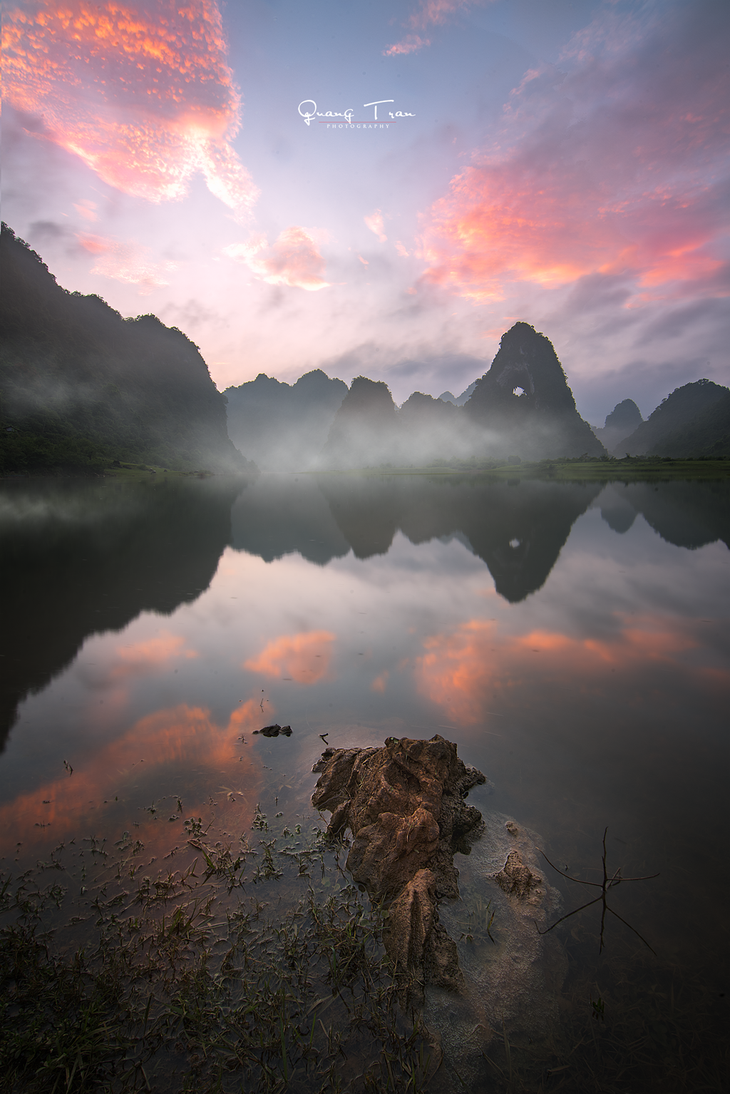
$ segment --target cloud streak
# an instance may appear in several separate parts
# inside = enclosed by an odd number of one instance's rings
[[[653,300],[692,296],[714,287],[724,268],[721,243],[726,232],[725,212],[730,184],[727,151],[730,79],[720,43],[728,31],[728,12],[722,5],[700,2],[695,5],[641,5],[637,13],[602,12],[591,26],[573,38],[558,68],[546,65],[528,72],[505,106],[503,125],[492,145],[452,179],[448,193],[434,204],[424,220],[423,251],[428,267],[424,280],[480,303],[504,299],[520,281],[548,287],[568,285],[590,275],[619,276],[633,286],[627,307]]]
[[[244,221],[259,193],[230,143],[240,127],[240,98],[228,66],[220,12],[214,0],[186,0],[182,6],[170,0],[92,3],[87,0],[42,0],[29,7],[9,9],[3,16],[3,97],[18,109],[40,117],[53,141],[77,155],[107,183],[128,194],[154,202],[182,199],[193,176],[201,171],[211,192]]]
[[[460,10],[473,6],[475,0],[421,0],[420,4],[411,14],[406,22],[409,32],[402,40],[392,45],[382,52],[386,56],[406,55],[431,45],[431,40],[422,36],[430,27],[442,25],[454,14]]]

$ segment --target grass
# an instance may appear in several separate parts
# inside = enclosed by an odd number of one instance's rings
[[[721,480],[730,478],[730,458],[713,459],[705,457],[681,459],[645,456],[627,456],[621,459],[607,456],[599,457],[559,458],[534,462],[495,460],[438,461],[426,467],[396,467],[388,465],[349,471],[317,471],[316,475],[367,475],[379,477],[397,475],[477,476],[483,481],[518,483],[521,479],[570,482],[619,482]]]
[[[423,1091],[434,1057],[416,1018],[402,1013],[392,969],[381,946],[383,912],[370,906],[339,869],[338,855],[315,829],[307,842],[279,835],[250,845],[244,837],[234,847],[209,841],[204,832],[191,837],[178,868],[149,876],[143,844],[125,839],[113,853],[96,841],[85,849],[83,886],[77,864],[68,861],[70,848],[57,848],[50,860],[16,878],[0,877],[0,1086],[9,1092],[129,1092],[242,1091],[250,1092]]]

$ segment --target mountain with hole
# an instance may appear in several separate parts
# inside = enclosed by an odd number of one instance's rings
[[[512,454],[530,460],[550,458],[605,455],[605,450],[588,423],[578,413],[566,376],[551,342],[527,323],[518,322],[502,336],[500,347],[489,370],[477,382],[464,410],[469,422],[485,433],[485,444],[491,441],[495,451],[509,449]]]

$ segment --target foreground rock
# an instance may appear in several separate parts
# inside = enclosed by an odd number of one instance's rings
[[[481,773],[458,760],[456,746],[437,735],[428,741],[389,738],[382,748],[327,749],[313,769],[321,773],[312,801],[316,808],[333,811],[328,831],[334,836],[349,828],[354,836],[346,864],[355,880],[366,887],[372,899],[385,903],[388,913],[385,947],[423,1004],[424,1023],[433,1044],[438,1073],[432,1077],[434,1094],[462,1088],[481,1090],[491,1087],[484,1052],[493,1039],[521,1038],[528,1042],[551,1038],[559,1020],[560,996],[568,965],[557,936],[546,931],[560,913],[560,894],[548,884],[538,860],[538,837],[509,816],[489,812],[484,823],[480,812],[462,800],[472,787],[486,781]],[[458,872],[453,861],[456,851],[464,852]]]
[[[417,989],[426,981],[452,990],[463,984],[456,946],[440,922],[437,907],[442,898],[458,898],[458,872],[452,859],[457,850],[468,852],[470,841],[479,835],[483,827],[481,812],[463,801],[470,788],[486,781],[482,773],[458,759],[456,745],[437,735],[429,741],[389,738],[382,748],[327,749],[313,769],[321,773],[311,801],[316,808],[333,812],[327,832],[334,836],[349,828],[354,836],[346,864],[354,880],[366,888],[371,899],[388,906],[388,925],[384,940],[385,948],[401,972],[407,974]]]

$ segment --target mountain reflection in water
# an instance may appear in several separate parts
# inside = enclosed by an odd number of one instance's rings
[[[321,567],[350,553],[362,560],[388,553],[399,530],[415,545],[455,536],[488,567],[498,594],[515,605],[544,585],[577,518],[597,499],[603,518],[615,532],[627,532],[639,512],[661,537],[673,545],[694,548],[719,540],[730,546],[730,494],[725,483],[581,484],[535,482],[485,483],[476,478],[404,476],[309,476],[265,475],[257,480],[171,481],[153,485],[53,480],[3,483],[0,494],[0,566],[4,622],[1,635],[0,750],[13,723],[19,701],[42,688],[71,662],[87,636],[120,629],[145,610],[170,615],[182,604],[193,602],[209,585],[226,545],[270,561],[295,553]]]
[[[170,615],[181,603],[195,600],[210,583],[230,535],[230,506],[244,483],[234,480],[209,482],[163,481],[158,485],[72,480],[33,480],[0,483],[0,586],[2,590],[3,624],[0,634],[0,655],[3,668],[0,690],[0,750],[13,723],[18,702],[29,693],[40,690],[71,661],[89,635],[122,628],[145,610]]]

